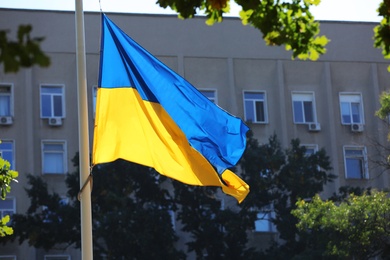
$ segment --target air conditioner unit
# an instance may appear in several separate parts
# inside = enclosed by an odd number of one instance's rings
[[[61,126],[62,124],[62,118],[57,117],[53,117],[48,119],[48,124],[51,126]]]
[[[363,124],[351,124],[351,131],[354,132],[363,132],[364,128]]]
[[[0,125],[11,125],[13,122],[13,118],[10,116],[3,116],[1,117],[0,118]]]
[[[309,127],[309,131],[316,132],[320,131],[321,129],[320,123],[311,123],[307,126]]]

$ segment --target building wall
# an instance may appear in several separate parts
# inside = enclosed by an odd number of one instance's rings
[[[175,16],[163,15],[113,14],[107,16],[146,49],[198,88],[217,90],[218,105],[234,115],[244,118],[243,91],[265,91],[267,96],[268,124],[250,124],[256,138],[265,143],[274,132],[278,135],[283,147],[288,147],[291,138],[300,138],[302,144],[317,144],[319,148],[325,148],[331,159],[333,171],[339,177],[325,188],[324,196],[331,194],[343,185],[385,188],[389,186],[388,173],[383,174],[372,163],[368,163],[370,178],[366,180],[349,180],[345,178],[343,145],[366,145],[369,157],[377,158],[378,154],[371,139],[377,139],[381,144],[386,144],[387,126],[373,114],[379,107],[378,97],[381,92],[389,89],[390,75],[387,71],[387,65],[380,51],[372,47],[373,23],[321,22],[321,31],[331,39],[327,52],[316,62],[292,60],[289,53],[280,47],[269,47],[264,44],[260,32],[249,26],[243,26],[237,18],[226,18],[223,23],[207,27],[203,17],[182,21]],[[38,175],[42,174],[41,140],[66,140],[69,173],[74,170],[70,160],[78,150],[78,138],[75,37],[75,18],[73,12],[39,11],[0,9],[0,19],[1,29],[10,29],[13,36],[19,24],[33,24],[33,36],[46,36],[41,48],[51,57],[51,66],[47,68],[37,68],[23,69],[15,74],[4,74],[0,66],[0,83],[12,83],[14,92],[14,123],[10,126],[0,126],[0,139],[15,141],[15,166],[20,175],[18,184],[13,186],[10,196],[16,198],[16,212],[21,213],[26,211],[29,202],[24,191],[27,173]],[[92,104],[92,88],[97,85],[99,60],[100,26],[100,13],[85,13],[88,99],[90,140],[92,146],[93,109]],[[61,84],[65,85],[66,116],[61,127],[48,126],[47,120],[40,119],[40,95],[39,88],[41,84]],[[363,96],[365,130],[361,133],[352,133],[349,126],[341,124],[339,92],[358,92]],[[320,132],[310,132],[307,125],[294,124],[292,110],[292,91],[310,91],[314,93],[318,121],[321,126]],[[0,254],[16,254],[18,259],[40,259],[44,252],[25,246],[12,245],[0,248]],[[66,194],[65,175],[44,175],[51,189],[62,195]],[[69,251],[73,259],[79,259],[78,251]]]

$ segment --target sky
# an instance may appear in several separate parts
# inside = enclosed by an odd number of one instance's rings
[[[377,16],[376,11],[381,0],[322,0],[321,4],[317,7],[313,7],[312,12],[317,20],[357,21],[370,22],[379,22],[381,18]],[[84,11],[100,11],[100,5],[103,12],[143,13],[164,14],[175,14],[171,9],[164,9],[155,4],[156,0],[83,0]],[[75,9],[75,0],[0,0],[0,8],[20,8],[33,9],[56,10],[69,10],[71,11]],[[230,16],[238,16],[240,9],[237,5],[232,5]]]

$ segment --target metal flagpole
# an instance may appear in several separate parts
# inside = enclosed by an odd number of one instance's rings
[[[83,187],[85,182],[89,180],[90,171],[89,146],[88,123],[87,91],[86,72],[85,36],[84,27],[84,23],[83,0],[75,0],[76,26],[76,48],[77,70],[78,102],[79,141],[80,181],[80,189]],[[80,201],[81,223],[81,248],[82,260],[93,260],[92,228],[91,197],[91,185],[85,185],[82,192]]]

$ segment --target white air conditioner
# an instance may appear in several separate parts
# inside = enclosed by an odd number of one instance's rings
[[[320,123],[311,123],[308,125],[309,131],[316,132],[320,131],[321,129]]]
[[[51,126],[61,126],[62,124],[62,118],[57,117],[53,117],[48,119],[48,124]]]
[[[13,122],[13,118],[10,116],[3,116],[1,117],[0,118],[0,125],[11,125]]]
[[[363,132],[364,128],[363,124],[351,124],[351,131],[354,132]]]

